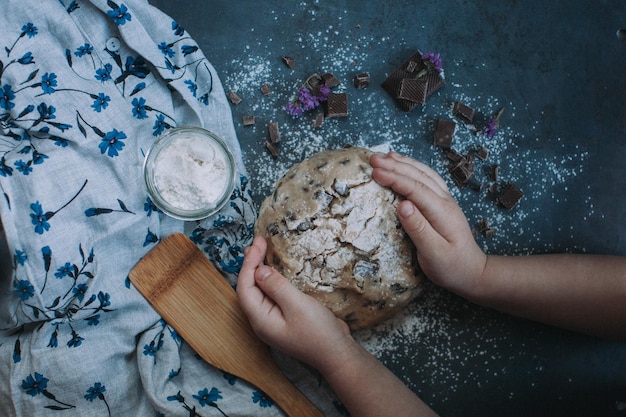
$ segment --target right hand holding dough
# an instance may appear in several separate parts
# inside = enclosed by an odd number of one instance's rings
[[[473,290],[482,276],[487,257],[476,243],[464,214],[452,197],[444,180],[433,170],[424,164],[405,156],[392,152],[385,155],[376,154],[371,157],[370,162],[373,168],[373,178],[381,185],[391,187],[395,192],[407,198],[398,206],[398,215],[403,227],[414,243],[417,249],[418,262],[424,273],[435,283],[459,294],[464,295]]]

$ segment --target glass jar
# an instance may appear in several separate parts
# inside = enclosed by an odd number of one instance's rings
[[[198,220],[208,217],[220,210],[229,199],[234,189],[236,172],[235,161],[232,153],[223,139],[208,130],[196,127],[181,127],[170,129],[156,139],[146,155],[144,162],[144,179],[150,197],[154,204],[166,214],[172,217],[183,220]]]

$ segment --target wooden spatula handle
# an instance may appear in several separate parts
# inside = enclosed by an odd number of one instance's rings
[[[284,375],[276,365],[267,348],[254,333],[238,302],[236,293],[201,251],[185,235],[178,233],[165,238],[136,265],[129,275],[130,280],[155,309],[204,360],[222,370],[228,372],[256,386],[267,395],[290,417],[319,417],[323,415]]]

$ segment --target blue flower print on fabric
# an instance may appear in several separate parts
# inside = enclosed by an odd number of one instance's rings
[[[92,402],[97,399],[102,401],[106,407],[107,411],[109,417],[111,416],[111,410],[109,405],[104,394],[106,391],[106,387],[100,382],[96,382],[92,387],[88,388],[84,396],[85,400]]]
[[[258,403],[261,408],[265,408],[272,407],[274,403],[273,402],[267,395],[260,391],[253,391],[252,401],[256,404]]]
[[[112,80],[112,78],[111,74],[113,70],[113,69],[112,65],[107,63],[103,67],[96,70],[95,78],[100,81],[103,82]]]
[[[22,27],[20,35],[18,37],[10,47],[5,48],[7,55],[10,55],[12,51],[15,47],[18,42],[26,36],[29,38],[35,37],[38,33],[38,29],[33,23],[29,22]]]
[[[67,410],[75,408],[75,406],[63,402],[57,399],[57,398],[53,393],[48,390],[48,385],[49,379],[37,372],[35,372],[27,376],[21,383],[21,387],[26,393],[32,397],[36,397],[40,394],[54,402],[45,406],[44,408],[57,411]]]
[[[50,225],[49,220],[59,212],[73,202],[83,190],[87,184],[87,180],[86,179],[82,186],[70,200],[57,210],[44,212],[42,205],[37,201],[30,205],[31,212],[30,217],[31,217],[31,221],[34,226],[35,233],[42,234],[50,229]]]
[[[111,10],[107,11],[107,15],[111,18],[116,25],[123,25],[127,22],[129,22],[133,19],[127,8],[123,3],[118,6],[114,1],[108,0],[107,3]]]
[[[116,157],[126,144],[122,141],[128,138],[125,133],[121,131],[117,131],[117,129],[113,129],[112,131],[106,133],[102,139],[99,145],[100,150],[102,155],[106,153],[110,157]]]

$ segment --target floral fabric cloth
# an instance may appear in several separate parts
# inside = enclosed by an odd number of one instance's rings
[[[259,390],[204,363],[167,324],[163,322],[129,281],[128,274],[137,261],[163,237],[178,231],[186,232],[234,285],[243,257],[243,248],[250,243],[256,211],[249,194],[249,186],[227,101],[217,73],[185,29],[143,0],[4,0],[0,22],[0,180],[0,214],[12,259],[11,272],[0,278],[0,416],[78,415],[83,416],[142,416],[281,415],[279,408]],[[205,221],[186,223],[163,216],[148,198],[142,179],[142,165],[145,153],[158,135],[171,127],[201,125],[223,137],[235,154],[240,178],[229,203],[222,211]],[[327,415],[338,414],[331,397],[307,371],[292,362],[286,369]]]

